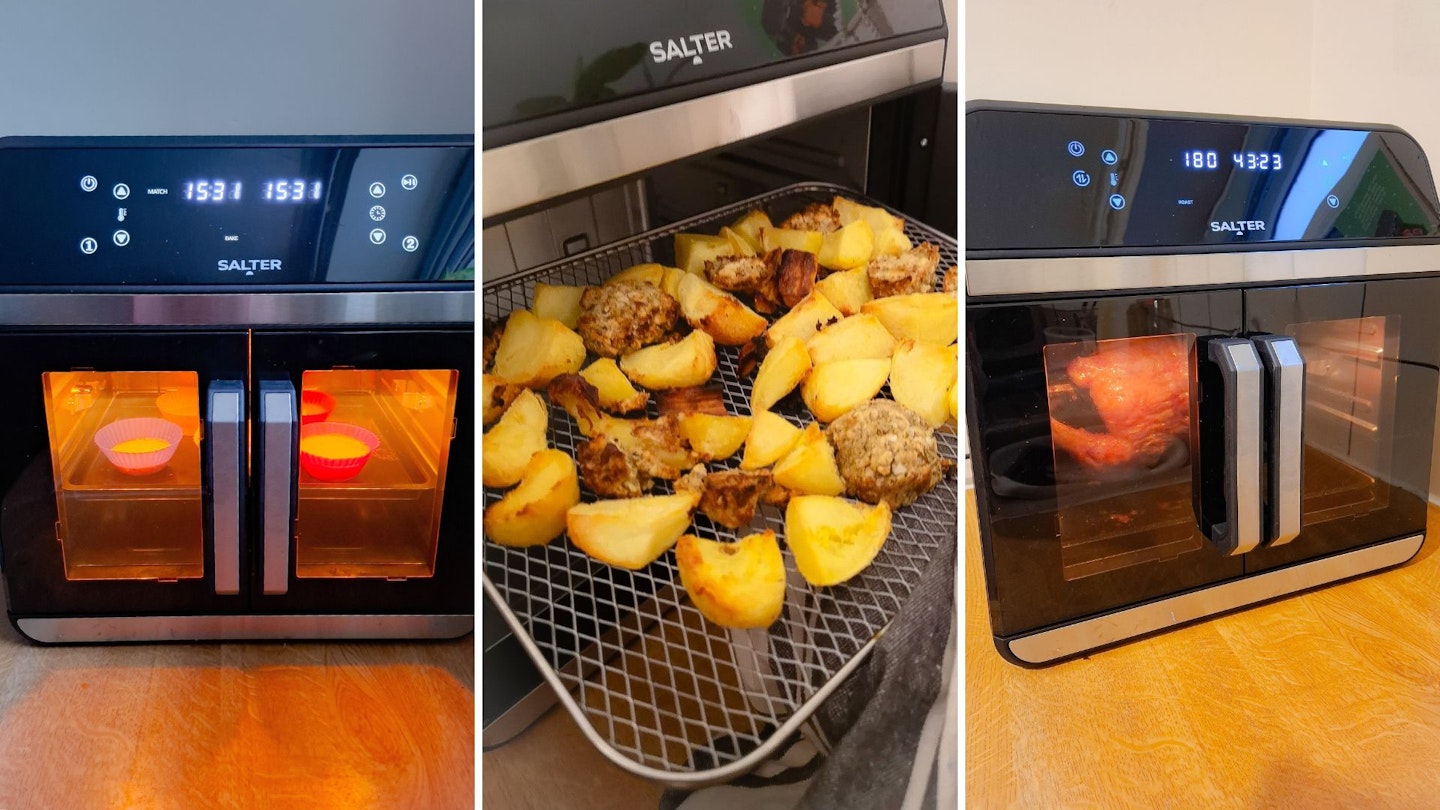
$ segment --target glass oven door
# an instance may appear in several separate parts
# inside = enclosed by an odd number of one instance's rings
[[[348,333],[256,333],[253,340],[255,488],[258,551],[256,602],[260,609],[296,612],[473,613],[473,380],[473,335],[468,330]]]
[[[6,443],[0,455],[0,477],[5,483],[0,529],[11,613],[140,615],[232,612],[244,605],[244,384],[247,352],[245,333],[125,334],[12,334],[1,338],[11,388],[0,404]]]
[[[1425,532],[1431,454],[1436,410],[1437,367],[1440,363],[1440,321],[1433,312],[1440,286],[1437,279],[1405,279],[1358,283],[1342,283],[1255,290],[1246,292],[1246,329],[1293,338],[1303,361],[1303,406],[1268,416],[1301,425],[1300,471],[1299,535],[1291,542],[1259,549],[1250,555],[1246,569],[1256,571]],[[1271,464],[1286,462],[1271,455]]]
[[[1002,638],[1241,575],[1243,557],[1224,553],[1208,540],[1201,495],[1201,369],[1207,366],[1209,342],[1239,333],[1242,324],[1240,291],[970,306],[967,311],[972,451],[994,634]]]

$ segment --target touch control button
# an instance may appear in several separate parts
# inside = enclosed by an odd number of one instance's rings
[[[1113,165],[1117,162],[1118,158],[1117,154],[1113,150],[1107,149],[1101,152],[1101,158],[1102,162],[1108,165]]]
[[[114,232],[112,236],[112,239],[115,245],[122,247],[128,245],[130,241],[130,236],[126,230],[121,229]]]
[[[82,190],[88,193],[95,191],[98,187],[98,180],[92,175],[87,175],[81,178],[80,183]]]
[[[130,196],[130,190],[127,184],[123,183],[118,183],[113,188],[113,194],[116,199],[123,200]]]
[[[1326,201],[1327,205],[1332,208],[1338,208],[1340,204],[1340,199],[1334,194],[1327,196]]]
[[[1071,140],[1067,146],[1067,150],[1070,155],[1077,157],[1083,156],[1085,152],[1085,147],[1081,142]]]
[[[82,253],[89,255],[95,253],[98,248],[98,243],[96,239],[87,236],[81,239],[79,246]]]
[[[374,182],[369,187],[369,192],[371,196],[378,199],[384,196],[387,190],[382,182]]]
[[[418,239],[412,235],[406,235],[402,241],[402,247],[407,252],[415,252],[418,248]]]
[[[1109,203],[1112,208],[1119,211],[1125,207],[1126,201],[1122,195],[1118,194],[1112,194],[1109,199]]]
[[[1090,184],[1090,177],[1087,172],[1081,170],[1077,170],[1072,173],[1072,181],[1076,186],[1084,188]]]
[[[404,190],[414,190],[418,185],[418,178],[412,174],[406,174],[401,179],[401,185]]]
[[[374,221],[378,222],[384,220],[386,216],[386,209],[380,205],[374,205],[369,210],[369,217]]]
[[[373,244],[378,245],[383,244],[386,240],[386,232],[382,229],[376,228],[371,231],[369,235],[370,240]]]

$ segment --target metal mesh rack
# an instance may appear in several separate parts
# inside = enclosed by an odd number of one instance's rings
[[[854,579],[837,587],[813,588],[800,578],[788,549],[783,550],[788,576],[784,612],[771,627],[761,630],[730,630],[708,623],[684,595],[672,550],[644,570],[633,572],[596,562],[562,537],[541,548],[515,549],[483,543],[484,587],[583,732],[607,758],[632,773],[673,786],[692,787],[727,780],[751,770],[790,738],[863,658],[898,611],[941,543],[956,543],[958,528],[958,485],[953,474],[914,504],[895,511],[890,537],[871,566]],[[828,202],[836,195],[878,205],[843,187],[811,183],[790,186],[519,275],[483,285],[483,315],[488,321],[529,305],[535,282],[595,286],[627,266],[650,261],[673,264],[673,234],[684,232],[714,233],[749,209],[764,209],[776,221],[812,202]],[[697,513],[690,531],[700,537],[732,539],[769,528],[784,538],[783,510],[763,505],[753,524],[734,532]],[[718,346],[720,381],[729,413],[749,414],[749,382],[737,373],[737,349]],[[585,440],[563,409],[551,407],[549,439],[552,446],[573,453]],[[958,263],[955,241],[923,225],[906,220],[907,237],[939,246],[942,270]],[[774,411],[800,427],[813,419],[794,394],[775,406]],[[936,434],[941,456],[957,461],[958,437],[949,425]],[[737,467],[738,457],[710,464],[711,469]],[[485,489],[485,507],[500,499],[501,492]]]

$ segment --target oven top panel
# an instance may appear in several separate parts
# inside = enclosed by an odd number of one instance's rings
[[[1103,248],[1226,249],[1259,243],[1393,244],[1440,235],[1440,206],[1427,160],[1416,141],[1394,128],[1060,109],[980,108],[967,111],[967,251],[1078,251]]]
[[[474,280],[474,148],[469,139],[410,139],[394,142],[307,139],[249,140],[141,138],[72,140],[29,138],[0,140],[0,286],[244,285],[415,284]]]

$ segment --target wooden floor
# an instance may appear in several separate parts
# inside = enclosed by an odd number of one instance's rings
[[[990,634],[972,497],[968,505],[966,547],[967,807],[1013,807],[1257,807],[1440,807],[1440,559],[1435,541],[1440,515],[1433,506],[1429,517],[1431,544],[1407,566],[1209,621],[1047,669],[1026,671],[999,658]]]
[[[416,644],[215,644],[42,648],[28,644],[0,619],[0,808],[151,809],[252,808],[411,808],[437,810],[474,807],[474,637],[452,642]]]

